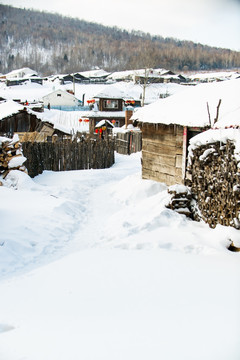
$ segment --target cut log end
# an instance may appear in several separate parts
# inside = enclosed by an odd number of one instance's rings
[[[235,246],[233,242],[234,241],[231,241],[229,247],[228,245],[228,250],[232,251],[233,252],[240,252],[240,247]]]

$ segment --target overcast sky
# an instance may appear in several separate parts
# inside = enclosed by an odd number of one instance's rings
[[[155,35],[160,35],[164,37],[173,37],[182,40],[190,40],[213,46],[223,47],[240,51],[240,0],[119,0],[54,0],[0,0],[0,4],[8,4],[17,7],[37,9],[45,11],[59,13],[63,15],[91,21],[110,26],[116,26],[123,29],[130,30],[140,30]]]

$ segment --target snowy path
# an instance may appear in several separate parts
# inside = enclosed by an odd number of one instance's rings
[[[165,249],[187,253],[217,254],[225,251],[229,237],[236,242],[239,238],[238,232],[228,228],[218,227],[214,230],[210,231],[207,225],[189,221],[184,217],[165,208],[168,198],[165,185],[141,179],[140,154],[136,154],[126,157],[116,154],[116,165],[109,169],[84,171],[54,172],[47,171],[32,180],[24,174],[17,172],[13,172],[11,181],[16,183],[18,190],[2,187],[0,209],[1,214],[0,221],[1,232],[0,237],[0,274],[9,276],[15,272],[26,271],[80,249],[100,247],[107,248],[138,249]]]
[[[165,185],[154,182],[142,180],[140,174],[140,155],[136,154],[130,157],[117,156],[115,165],[110,169],[58,173],[46,172],[33,180],[15,175],[18,189],[0,188],[1,235],[0,258],[1,279],[0,284],[0,360],[130,360],[134,359],[143,360],[239,360],[240,348],[239,336],[240,320],[239,304],[240,300],[239,278],[240,268],[239,255],[228,252],[226,248],[228,236],[237,241],[240,237],[237,230],[221,227],[212,230],[203,223],[195,223],[165,208],[168,197]]]

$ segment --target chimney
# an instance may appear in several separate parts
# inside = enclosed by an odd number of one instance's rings
[[[133,123],[132,122],[130,119],[133,113],[133,109],[135,109],[131,106],[127,106],[125,112],[125,127],[126,129],[128,125]]]

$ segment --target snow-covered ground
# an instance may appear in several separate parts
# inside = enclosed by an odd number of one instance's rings
[[[28,81],[20,85],[7,87],[4,83],[0,83],[0,97],[13,100],[14,99],[18,99],[24,102],[25,101],[31,102],[36,101],[41,101],[42,97],[58,89],[65,90],[73,90],[73,85],[72,83],[61,85],[57,78],[54,82],[50,81],[43,81],[43,85],[35,83],[31,83]],[[168,84],[152,84],[146,87],[146,103],[150,103],[160,98],[160,94],[165,94],[167,93],[171,95],[186,88],[184,85],[170,83]],[[80,100],[84,97],[85,101],[85,105],[87,105],[86,101],[93,98],[97,94],[105,89],[110,84],[83,84],[75,83],[75,96]],[[133,97],[135,100],[140,99],[140,95],[142,94],[143,90],[141,86],[132,82],[120,82],[112,84],[113,88],[117,88],[128,96]]]
[[[123,360],[137,359],[142,360],[239,360],[240,356],[240,293],[239,278],[240,270],[239,253],[232,253],[226,249],[230,239],[239,244],[239,230],[221,226],[211,229],[205,224],[194,222],[166,208],[169,197],[166,186],[157,182],[141,179],[140,153],[129,156],[116,155],[116,163],[111,169],[61,172],[45,172],[31,180],[25,173],[13,171],[4,186],[0,187],[0,275],[0,360]]]

